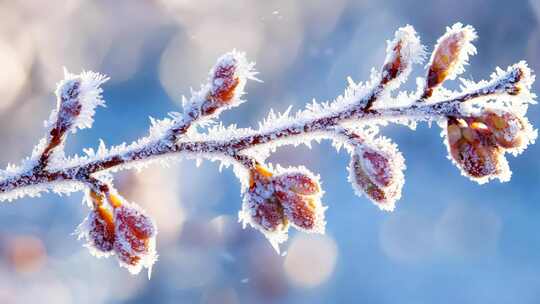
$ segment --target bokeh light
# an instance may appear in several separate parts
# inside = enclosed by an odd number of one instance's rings
[[[337,247],[333,239],[327,236],[322,236],[306,235],[302,234],[297,236],[292,240],[287,252],[284,264],[285,269],[288,279],[296,285],[303,287],[314,287],[320,285],[330,278],[334,270],[338,255]]]

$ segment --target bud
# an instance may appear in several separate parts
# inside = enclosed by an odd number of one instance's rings
[[[56,128],[58,132],[64,132],[71,127],[77,116],[79,116],[82,106],[82,105],[79,99],[81,82],[81,79],[71,79],[66,81],[57,89],[57,100],[58,118]]]
[[[320,193],[321,191],[320,185],[314,177],[301,172],[289,172],[276,177],[275,182],[277,186],[281,189],[285,191],[289,190],[295,193],[302,195],[315,195]]]
[[[78,229],[79,239],[83,238],[87,241],[85,246],[89,248],[92,254],[98,256],[107,256],[112,251],[115,239],[115,228],[111,211],[102,205],[103,196],[92,191],[87,195],[87,199],[92,203],[92,210],[87,217],[79,227]]]
[[[275,194],[274,184],[272,182],[272,173],[258,164],[255,169],[251,170],[250,175],[250,188],[246,195],[245,201],[247,205],[247,209],[251,211],[249,213],[252,223],[256,224],[258,229],[268,232],[286,232],[288,229],[288,221],[284,213],[283,207],[279,199]]]
[[[325,226],[324,215],[325,207],[323,207],[320,199],[322,195],[321,188],[316,177],[304,168],[288,170],[303,170],[301,171],[293,171],[282,174],[274,178],[274,182],[276,190],[276,195],[279,199],[284,209],[285,214],[295,227],[310,232],[324,233]]]
[[[320,202],[316,197],[299,195],[292,192],[287,192],[277,191],[276,195],[279,199],[288,218],[296,228],[302,229],[306,231],[324,233],[324,213],[323,215],[324,208],[322,207]]]
[[[400,82],[404,81],[410,73],[412,64],[421,62],[425,56],[424,46],[421,45],[420,40],[412,26],[408,25],[401,28],[396,31],[394,40],[388,42],[386,53],[387,55],[381,71],[381,84],[386,84],[396,79]]]
[[[53,127],[52,132],[56,132],[59,137],[69,130],[75,131],[77,128],[82,129],[91,127],[96,106],[104,106],[105,102],[102,98],[102,90],[100,86],[109,79],[105,76],[97,73],[89,72],[84,72],[78,75],[72,74],[65,70],[64,72],[65,76],[64,80],[59,83],[56,90],[57,102],[57,109],[51,115],[49,122]]]
[[[221,62],[215,66],[213,73],[214,72],[212,79],[212,87],[210,93],[210,98],[214,99],[217,102],[222,103],[226,103],[232,100],[234,96],[234,92],[239,83],[239,78],[235,75],[237,60],[235,57],[232,56],[227,58],[223,58]]]
[[[519,147],[524,143],[525,131],[525,124],[521,118],[510,112],[497,113],[492,110],[486,110],[486,112],[479,118],[487,125],[494,136],[498,145],[504,148],[510,149]]]
[[[113,248],[114,241],[115,237],[115,230],[113,220],[112,213],[103,206],[99,206],[97,209],[92,211],[88,217],[89,221],[89,244],[98,250],[102,252],[110,252]]]
[[[286,215],[285,217],[284,209],[279,199],[275,194],[261,200],[259,196],[251,192],[248,196],[248,200],[249,206],[252,211],[252,220],[264,230],[268,232],[288,231],[288,221]]]
[[[395,146],[380,140],[371,146],[357,145],[349,166],[349,179],[359,194],[364,192],[380,209],[391,211],[395,208],[395,203],[400,197],[404,179],[403,176],[403,171],[405,167],[403,158]]]
[[[114,208],[115,235],[114,250],[122,266],[126,267],[132,273],[136,274],[144,267],[149,268],[153,265],[157,258],[155,250],[155,238],[157,233],[157,229],[152,219],[145,214],[144,211],[137,206],[128,202],[124,202],[119,206]],[[114,200],[122,199],[112,193],[109,197],[114,197]]]
[[[254,79],[253,63],[248,63],[243,53],[233,51],[220,57],[216,64],[210,72],[209,81],[209,89],[202,104],[202,111],[204,115],[208,115],[212,114],[219,109],[228,106],[235,106],[241,103],[240,97],[243,93],[246,81],[249,78]]]
[[[467,175],[481,181],[486,177],[494,177],[501,174],[501,164],[503,161],[502,152],[495,143],[491,131],[482,123],[475,121],[466,122],[460,119],[448,119],[447,135],[450,154],[454,161],[463,171]]]
[[[430,97],[435,89],[447,79],[455,79],[456,76],[464,72],[464,67],[467,63],[469,55],[473,55],[477,52],[474,46],[471,42],[477,38],[474,28],[470,26],[464,26],[460,23],[456,23],[451,28],[447,28],[447,32],[439,39],[431,58],[428,68],[425,91],[422,98]]]
[[[275,175],[258,164],[250,173],[250,184],[249,189],[245,196],[242,210],[239,214],[240,220],[244,225],[249,224],[263,233],[277,250],[280,243],[286,240],[290,223],[296,228],[309,232],[323,233],[325,224],[324,215],[325,210],[320,201],[322,194],[317,178],[304,168],[295,168],[287,169],[281,174]]]
[[[363,168],[362,163],[359,156],[355,154],[352,158],[350,166],[351,174],[351,181],[372,200],[377,203],[382,203],[387,200],[385,192],[377,185],[372,181]]]

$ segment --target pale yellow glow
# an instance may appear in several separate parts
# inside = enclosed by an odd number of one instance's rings
[[[15,49],[8,44],[1,40],[0,41],[0,65],[2,68],[2,73],[0,73],[0,96],[3,96],[0,100],[0,112],[7,108],[15,102],[17,96],[20,92],[27,80],[27,71],[22,59],[16,49]]]
[[[333,239],[328,236],[318,235],[301,234],[296,236],[292,241],[287,253],[284,264],[285,272],[289,280],[295,285],[303,287],[314,287],[323,283],[329,279],[334,270],[336,264],[338,253],[337,247]]]

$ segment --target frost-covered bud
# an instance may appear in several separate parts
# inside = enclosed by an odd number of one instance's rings
[[[321,192],[321,188],[318,182],[314,177],[301,172],[289,172],[276,177],[274,182],[284,191],[291,191],[298,194],[303,195],[315,195]]]
[[[275,250],[279,252],[279,244],[287,240],[288,236],[289,223],[284,211],[283,207],[279,199],[275,194],[275,189],[272,180],[273,173],[258,165],[255,169],[250,170],[249,188],[244,197],[241,211],[239,213],[239,219],[243,224],[244,229],[247,224],[260,231],[269,241]]]
[[[209,89],[206,97],[202,104],[202,108],[203,114],[208,115],[214,113],[217,109],[228,106],[236,106],[241,102],[240,99],[244,91],[246,80],[250,78],[254,78],[253,63],[248,63],[244,53],[233,51],[220,57],[216,64],[210,72],[209,81]]]
[[[421,45],[420,40],[412,26],[408,25],[397,30],[393,40],[388,42],[386,53],[387,53],[386,58],[381,71],[381,84],[386,84],[396,79],[398,83],[404,81],[410,73],[412,64],[421,62],[425,56],[425,51],[423,46]]]
[[[223,58],[215,67],[213,73],[214,73],[212,78],[213,82],[210,94],[217,102],[226,103],[232,100],[234,96],[234,92],[239,83],[239,78],[235,73],[237,66],[237,59],[233,56],[228,56]]]
[[[71,127],[75,120],[79,116],[82,106],[82,105],[79,99],[80,91],[81,79],[71,79],[63,82],[58,88],[56,93],[57,95],[57,105],[58,113],[56,129],[57,132],[64,132]]]
[[[106,76],[92,72],[84,72],[78,75],[72,74],[66,71],[64,80],[59,83],[56,90],[57,102],[57,109],[50,115],[49,124],[53,127],[51,132],[57,132],[60,136],[69,130],[74,132],[78,129],[90,128],[93,122],[93,118],[96,106],[103,106],[105,103],[102,97],[102,90],[100,86],[109,79]]]
[[[446,34],[440,37],[432,54],[428,69],[424,97],[430,97],[435,89],[447,79],[455,79],[456,76],[464,72],[464,67],[467,63],[469,55],[475,55],[476,49],[472,43],[477,37],[474,28],[470,25],[463,27],[462,23],[456,23],[451,28],[447,28]]]
[[[371,146],[357,145],[349,166],[349,178],[355,189],[358,194],[364,193],[382,210],[392,211],[395,207],[395,203],[400,197],[404,181],[403,170],[405,169],[404,160],[401,154],[394,145],[387,142],[380,141]]]
[[[288,228],[288,221],[284,212],[283,207],[279,199],[276,195],[274,185],[272,179],[273,174],[260,166],[257,166],[250,174],[250,188],[246,195],[246,201],[251,211],[251,217],[254,223],[255,223],[263,230],[270,232],[286,231]]]
[[[459,168],[461,168],[464,174],[480,182],[484,181],[488,178],[496,177],[502,174],[505,160],[499,147],[497,147],[491,132],[483,123],[475,122],[467,122],[460,120],[449,119],[447,127],[447,136],[450,155]]]
[[[126,267],[131,273],[135,274],[139,272],[143,267],[147,268],[151,268],[157,258],[155,247],[155,238],[157,233],[157,229],[152,219],[144,213],[144,211],[136,205],[128,202],[123,202],[122,205],[114,208],[115,237],[114,250],[122,266]]]
[[[308,232],[323,233],[325,228],[324,213],[326,208],[322,206],[321,200],[322,192],[317,178],[305,168],[296,169],[288,169],[290,170],[302,170],[300,171],[292,171],[276,176],[273,181],[276,189],[276,194],[280,201],[287,217],[296,228],[302,229]]]
[[[79,239],[84,239],[86,242],[85,246],[89,248],[92,254],[98,256],[107,256],[112,251],[115,239],[115,229],[112,212],[102,204],[103,197],[99,194],[90,191],[87,198],[92,204],[93,208],[87,217],[79,227],[77,231],[79,235]]]
[[[283,231],[288,229],[288,221],[286,216],[285,216],[283,207],[280,201],[276,195],[272,195],[262,200],[254,193],[250,193],[248,196],[249,204],[252,210],[252,220],[267,232],[274,232]]]
[[[506,112],[498,113],[488,109],[481,117],[482,122],[486,124],[494,136],[498,145],[504,148],[511,149],[520,147],[524,142],[526,122],[515,114],[510,112]]]
[[[279,199],[283,207],[285,213],[287,217],[296,228],[299,228],[309,232],[324,232],[324,230],[320,231],[319,228],[324,228],[324,208],[316,197],[310,196],[299,195],[292,192],[285,192],[277,191],[276,195]]]
[[[324,215],[326,208],[322,206],[321,200],[322,192],[317,177],[303,167],[283,169],[278,167],[278,172],[274,174],[261,166],[256,166],[250,173],[250,186],[244,198],[243,207],[239,214],[240,220],[244,225],[248,224],[259,230],[266,236],[277,251],[280,243],[287,239],[289,225],[307,232],[324,233],[325,224]]]
[[[110,252],[113,248],[114,241],[115,237],[115,229],[112,214],[109,210],[102,206],[98,206],[97,210],[93,210],[88,217],[89,223],[88,240],[90,245],[102,252]]]
[[[451,147],[451,154],[456,162],[464,171],[468,175],[474,178],[481,178],[498,174],[499,158],[499,152],[496,148],[482,145],[477,143],[472,143],[464,139],[462,139],[452,146]]]

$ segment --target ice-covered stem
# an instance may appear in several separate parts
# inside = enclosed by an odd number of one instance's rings
[[[480,99],[484,99],[501,95],[518,95],[521,89],[520,83],[525,73],[522,66],[514,66],[506,73],[500,77],[494,79],[485,85],[472,90],[468,90],[447,99],[431,103],[418,103],[421,99],[411,99],[407,106],[392,107],[377,109],[369,109],[370,101],[374,96],[372,91],[341,111],[299,123],[295,121],[290,124],[265,133],[256,133],[251,135],[232,138],[224,142],[216,142],[217,148],[228,147],[235,150],[241,150],[294,136],[304,135],[321,131],[328,131],[333,132],[335,126],[349,121],[392,120],[400,118],[408,118],[419,121],[432,120],[449,116],[460,117],[464,115],[460,104],[467,102],[474,102]],[[198,143],[185,143],[186,147],[200,144]]]
[[[199,154],[203,157],[210,155],[222,155],[234,158],[240,151],[271,142],[280,145],[280,141],[297,136],[315,134],[321,131],[332,132],[333,128],[342,123],[353,121],[386,120],[394,120],[400,118],[408,118],[414,120],[431,120],[449,116],[458,117],[463,116],[461,104],[467,102],[473,102],[501,95],[519,95],[524,88],[525,76],[530,76],[524,65],[520,63],[509,68],[508,71],[472,89],[467,89],[461,93],[453,95],[442,100],[423,103],[417,103],[421,98],[413,97],[403,106],[376,108],[369,108],[380,95],[380,81],[363,95],[359,96],[338,111],[327,113],[311,119],[300,118],[292,121],[288,124],[271,130],[255,131],[248,135],[233,136],[225,140],[188,140],[171,143],[171,132],[177,136],[186,132],[193,122],[201,118],[201,111],[202,105],[209,100],[214,101],[211,86],[207,85],[201,90],[204,94],[195,94],[188,106],[186,115],[178,117],[169,133],[159,140],[152,141],[143,146],[137,145],[120,153],[106,155],[102,158],[93,160],[69,167],[63,167],[56,170],[23,172],[0,181],[0,194],[25,186],[43,184],[66,180],[72,180],[86,183],[89,176],[97,172],[165,155],[182,153]],[[200,95],[209,98],[199,99]],[[188,113],[200,113],[194,115]]]
[[[460,104],[499,95],[515,95],[520,93],[522,89],[521,83],[526,72],[521,64],[509,68],[507,72],[477,88],[463,92],[447,99],[431,103],[418,103],[413,99],[405,106],[365,110],[367,100],[373,96],[372,90],[341,111],[333,113],[309,120],[294,121],[287,125],[265,132],[255,132],[249,135],[233,137],[227,140],[181,141],[170,145],[170,140],[158,140],[142,147],[137,146],[117,154],[111,155],[74,166],[50,172],[25,172],[17,176],[13,176],[0,182],[0,192],[4,193],[21,187],[65,180],[85,181],[91,174],[123,165],[169,154],[184,153],[199,153],[203,156],[213,154],[218,154],[233,157],[243,150],[267,143],[277,143],[281,140],[296,136],[313,134],[322,131],[332,132],[334,127],[347,121],[392,120],[399,118],[409,118],[415,120],[431,120],[448,116],[459,117],[463,116]]]

